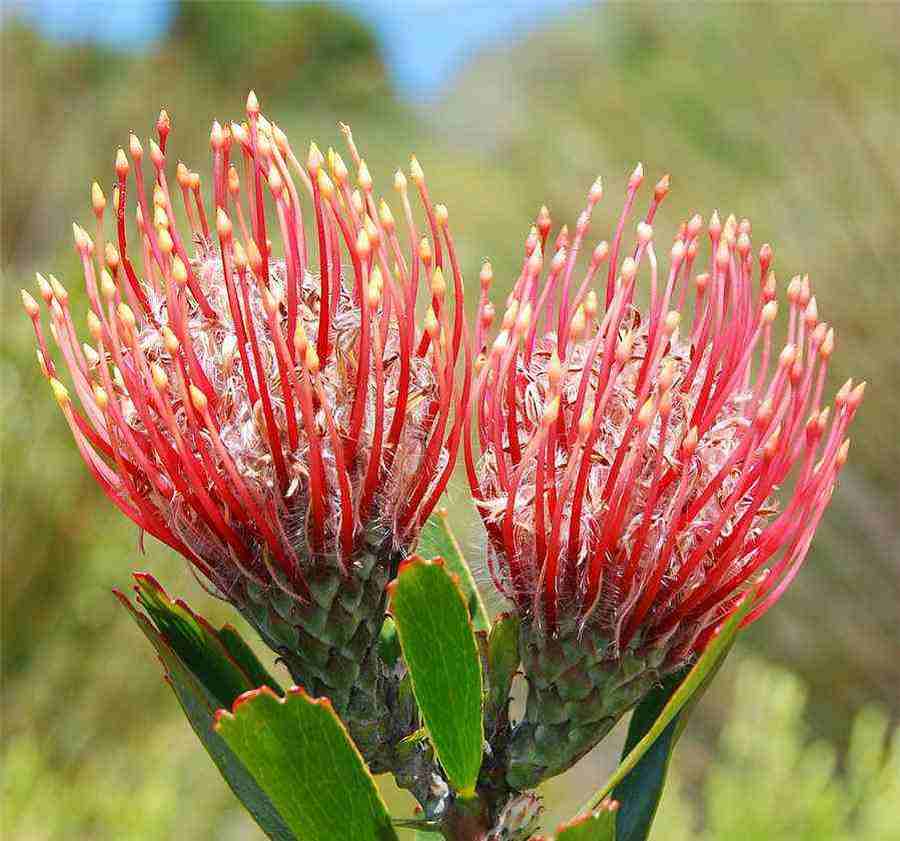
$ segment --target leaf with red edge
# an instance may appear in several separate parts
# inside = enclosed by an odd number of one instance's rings
[[[243,803],[260,827],[272,841],[299,841],[269,799],[225,742],[213,729],[214,714],[221,706],[230,706],[236,698],[228,697],[228,687],[249,685],[252,675],[268,674],[233,628],[226,635],[228,642],[183,603],[172,602],[158,583],[149,575],[142,575],[139,580],[140,604],[153,604],[153,610],[143,614],[122,592],[115,591],[115,595],[156,650],[165,671],[165,679],[172,689],[192,727],[236,797]],[[193,661],[196,671],[188,666],[179,654],[179,649]],[[229,655],[229,651],[237,652],[238,656]]]
[[[280,687],[233,628],[227,628],[217,631],[203,617],[196,613],[181,599],[172,599],[154,577],[147,573],[135,573],[137,599],[159,631],[185,664],[218,701],[220,706],[228,707],[240,694],[263,684],[280,691]]]
[[[234,704],[231,712],[222,709],[217,713],[215,729],[248,769],[300,841],[330,841],[334,839],[352,839],[356,841],[396,841],[397,836],[374,781],[362,758],[327,699],[313,699],[298,687],[292,687],[283,698],[264,687],[244,694]]]
[[[464,557],[460,545],[449,524],[449,514],[445,508],[438,508],[428,520],[419,538],[418,553],[423,557],[429,559],[439,557],[443,559],[449,572],[458,576],[458,584],[466,600],[476,631],[489,631],[491,626],[490,619],[470,567]]]
[[[390,606],[408,669],[414,694],[434,749],[451,785],[464,795],[473,795],[482,760],[483,742],[482,685],[481,660],[472,622],[463,593],[440,559],[430,561],[414,556],[401,565],[396,579],[388,585]]]
[[[615,801],[606,800],[594,811],[577,817],[557,827],[555,841],[616,841],[616,815],[619,804]]]

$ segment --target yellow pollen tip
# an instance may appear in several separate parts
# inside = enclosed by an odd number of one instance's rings
[[[69,302],[69,294],[66,290],[66,287],[61,284],[53,275],[50,275],[50,286],[53,290],[53,295],[61,304],[65,304]]]
[[[243,246],[239,241],[235,241],[233,247],[234,259],[235,267],[240,271],[245,270],[247,265],[247,254]]]
[[[583,305],[580,305],[577,309],[572,318],[570,326],[570,330],[573,338],[578,339],[582,336],[586,328],[587,324],[585,309]]]
[[[332,172],[336,180],[341,184],[346,184],[349,177],[349,171],[340,154],[335,152],[333,156]]]
[[[509,340],[509,334],[508,330],[504,329],[496,337],[492,345],[492,353],[500,353],[507,347]]]
[[[170,234],[167,228],[161,227],[159,230],[157,239],[160,250],[167,255],[171,255],[174,249],[174,243]]]
[[[172,271],[172,275],[175,282],[180,285],[186,284],[188,276],[186,266],[179,256],[176,255],[173,260]]]
[[[358,232],[356,244],[356,250],[359,257],[367,257],[371,251],[371,244],[370,237],[364,228]]]
[[[153,223],[156,228],[168,228],[168,217],[164,208],[158,204],[155,204],[153,214]]]
[[[153,363],[151,366],[151,374],[154,385],[159,392],[165,391],[168,387],[168,377],[163,368],[157,363]]]
[[[305,352],[308,345],[308,340],[302,324],[298,320],[293,339],[294,346],[298,354],[298,356],[305,357]]]
[[[623,364],[628,361],[631,357],[634,339],[633,331],[629,330],[620,340],[615,351],[616,360],[619,364]]]
[[[552,353],[549,361],[547,370],[549,386],[551,391],[556,391],[558,388],[563,376],[563,371],[561,362],[555,348]]]
[[[434,272],[432,276],[431,287],[432,294],[439,299],[443,298],[446,292],[446,284],[442,269],[439,267],[434,270]]]
[[[792,344],[787,344],[781,352],[779,359],[779,364],[786,367],[793,364],[797,356],[797,352],[796,347]]]
[[[361,159],[359,166],[357,176],[357,183],[360,188],[366,192],[368,192],[372,189],[373,183],[368,167],[365,161]]]
[[[247,244],[246,249],[246,254],[250,265],[254,272],[258,273],[262,267],[262,256],[258,246],[254,240],[250,240]]]
[[[380,241],[380,233],[377,227],[371,217],[367,215],[364,221],[364,227],[372,244],[377,246]]]
[[[129,169],[129,163],[123,148],[119,148],[117,151],[115,165],[117,173],[120,177],[128,173]]]
[[[685,457],[690,457],[696,449],[699,435],[697,427],[695,426],[690,428],[682,443],[682,450]]]
[[[307,347],[305,351],[305,366],[311,375],[315,375],[319,372],[320,362],[315,346],[310,344]]]
[[[592,255],[592,262],[598,265],[605,261],[609,254],[609,244],[605,241],[601,241],[595,248]]]
[[[334,194],[334,185],[330,177],[324,169],[320,169],[318,173],[317,180],[318,186],[322,195],[326,200],[330,200]]]
[[[546,405],[543,412],[542,424],[547,427],[554,425],[558,417],[560,404],[560,399],[558,396],[554,396]]]
[[[308,170],[315,175],[324,162],[324,158],[316,143],[311,141],[309,148],[307,160]]]
[[[720,270],[724,270],[728,266],[730,258],[730,250],[724,237],[718,244],[715,257],[717,266]]]
[[[519,312],[515,322],[515,330],[518,335],[522,335],[530,327],[532,316],[532,308],[530,302],[526,302]]]
[[[164,342],[164,345],[168,353],[173,356],[177,353],[180,346],[180,343],[177,337],[169,327],[164,325],[161,330]]]
[[[490,261],[485,260],[482,266],[479,276],[482,290],[486,292],[490,287],[493,281],[493,272],[492,265]]]
[[[637,422],[640,427],[645,428],[651,423],[654,415],[654,402],[652,398],[644,403],[639,412],[637,418]]]
[[[96,367],[100,360],[100,357],[96,350],[90,345],[86,343],[82,343],[82,350],[90,367]]]
[[[101,272],[100,281],[101,293],[107,301],[113,300],[117,292],[117,288],[114,280],[111,274],[104,268]]]
[[[86,318],[89,332],[94,340],[98,342],[102,340],[102,324],[98,317],[92,310],[88,310],[87,316]]]
[[[41,273],[36,272],[36,282],[38,287],[39,293],[45,302],[49,304],[53,297],[53,292],[50,285]]]
[[[94,398],[97,405],[102,411],[107,411],[109,400],[108,395],[105,389],[96,383],[93,387]]]
[[[91,190],[91,197],[93,209],[97,215],[102,214],[106,205],[106,198],[99,184],[95,181],[92,185]]]
[[[40,308],[33,296],[24,289],[21,289],[21,299],[25,310],[29,317],[34,318],[38,317],[40,313]]]
[[[70,401],[68,390],[66,388],[58,379],[51,377],[50,380],[50,385],[57,403],[61,406],[67,405]]]
[[[192,404],[197,411],[202,414],[206,411],[208,404],[208,400],[204,392],[194,385],[190,384],[189,391]]]
[[[395,221],[392,212],[386,201],[382,198],[379,204],[379,216],[382,224],[388,232],[394,229]]]
[[[41,372],[44,377],[49,379],[50,375],[50,372],[47,366],[46,360],[42,352],[39,348],[35,348],[36,357],[38,361]]]
[[[224,209],[220,207],[217,209],[216,218],[216,222],[217,232],[220,238],[228,240],[232,233],[232,224],[227,214]]]
[[[667,416],[671,413],[673,400],[671,391],[666,390],[661,396],[659,403],[659,413],[663,416]]]
[[[663,330],[667,335],[672,335],[675,331],[680,323],[681,317],[679,311],[672,310],[667,313],[664,323]]]
[[[276,199],[280,196],[283,190],[284,184],[282,177],[276,166],[273,163],[269,168],[267,177],[270,190]]]
[[[659,389],[663,391],[669,390],[672,386],[677,369],[677,363],[672,358],[664,360],[658,380]]]
[[[117,315],[124,325],[131,329],[136,328],[136,320],[133,312],[129,305],[123,302],[118,305],[117,310]]]
[[[593,411],[591,407],[587,407],[582,414],[579,420],[579,434],[582,438],[586,438],[590,432],[593,424]]]
[[[846,438],[840,447],[836,456],[836,465],[838,469],[842,468],[847,461],[850,447],[850,439]]]
[[[424,319],[424,328],[427,334],[433,339],[437,336],[439,329],[439,323],[435,314],[433,308],[429,307]]]
[[[160,168],[164,165],[165,159],[161,149],[157,143],[151,138],[150,141],[150,150],[151,160],[156,168]]]

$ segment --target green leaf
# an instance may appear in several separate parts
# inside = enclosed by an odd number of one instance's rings
[[[146,615],[140,612],[123,593],[114,593],[155,649],[164,667],[166,680],[175,694],[190,724],[236,797],[243,803],[259,826],[272,841],[298,841],[267,796],[259,787],[248,771],[223,740],[213,729],[215,711],[224,704],[211,687],[189,668],[177,653],[172,643]],[[168,614],[171,621],[165,624],[172,628],[190,628],[190,623],[185,618],[186,605],[179,606],[169,600],[161,586],[147,575],[140,584],[140,588],[152,588],[156,594],[153,600],[156,615],[162,617]],[[227,659],[216,668],[200,668],[202,674],[218,676],[234,666]],[[205,634],[212,647],[206,653],[211,660],[218,650],[213,644],[216,634],[207,625]],[[235,698],[223,700],[229,707]],[[177,644],[184,645],[186,640],[180,637]],[[229,680],[238,680],[233,674]]]
[[[694,697],[665,728],[659,737],[624,780],[615,787],[613,795],[621,804],[618,819],[620,841],[636,841],[647,837],[661,798],[669,765],[678,736],[696,698],[701,694],[699,690]],[[685,670],[668,677],[637,706],[630,721],[628,734],[622,756],[627,756],[651,728],[685,675]]]
[[[357,841],[396,841],[397,836],[373,778],[327,699],[311,699],[300,687],[292,687],[283,698],[265,687],[240,696],[231,712],[222,709],[217,713],[216,730],[241,760],[271,800],[300,841],[331,841],[335,839],[353,839]]]
[[[519,641],[520,618],[512,614],[504,613],[497,617],[491,629],[488,640],[488,672],[489,676],[488,707],[489,718],[492,722],[505,719],[513,679],[520,664]]]
[[[379,655],[386,665],[390,667],[394,667],[400,658],[401,652],[399,640],[395,624],[391,616],[386,616],[378,640],[378,651]]]
[[[429,559],[440,557],[444,559],[448,571],[458,576],[460,588],[464,594],[476,631],[488,631],[490,627],[490,619],[471,571],[463,556],[461,548],[449,525],[449,517],[446,509],[440,508],[430,518],[420,536],[418,552],[422,557]]]
[[[452,786],[466,797],[473,793],[482,761],[483,740],[481,663],[471,619],[462,593],[440,559],[430,562],[414,556],[401,566],[396,579],[389,584],[390,606],[412,683],[413,691],[435,751]]]
[[[581,815],[558,827],[555,837],[556,841],[616,841],[616,816],[618,805],[616,801],[605,800],[595,811]]]
[[[162,636],[187,667],[218,702],[219,706],[229,707],[240,694],[265,683],[278,690],[278,685],[259,662],[249,647],[241,640],[233,629],[224,632],[225,638],[181,600],[172,600],[154,577],[146,573],[135,573],[137,598]],[[233,655],[229,645],[238,654],[237,658]]]
[[[699,698],[731,647],[744,618],[749,612],[755,600],[755,591],[750,591],[713,638],[685,678],[668,697],[656,696],[655,704],[663,704],[658,715],[653,719],[653,704],[648,705],[637,724],[634,735],[628,734],[631,744],[620,764],[601,791],[590,799],[582,811],[594,809],[616,789],[637,767],[657,741],[671,725],[668,741],[671,746],[667,754],[663,747],[643,765],[639,775],[646,769],[648,775],[646,780],[635,780],[633,784],[640,790],[645,804],[644,809],[627,807],[623,798],[622,811],[626,817],[617,819],[619,841],[635,841],[646,837],[660,797],[669,755],[687,720],[687,716],[679,723],[676,719],[688,703]],[[657,792],[654,796],[643,791],[644,784]],[[661,758],[666,759],[661,770],[658,764]]]
[[[226,624],[218,632],[218,637],[233,659],[247,675],[254,689],[266,685],[282,694],[283,690],[275,679],[262,664],[248,644],[244,640],[233,626]]]

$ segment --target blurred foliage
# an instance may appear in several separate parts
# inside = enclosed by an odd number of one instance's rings
[[[900,6],[608,5],[562,17],[527,39],[483,54],[453,84],[441,102],[417,109],[395,98],[373,34],[353,16],[323,5],[185,3],[168,38],[139,53],[47,42],[9,16],[0,29],[0,265],[4,322],[0,360],[4,517],[2,581],[4,814],[11,841],[39,839],[258,838],[209,763],[108,588],[126,583],[129,569],[148,565],[173,594],[183,595],[217,622],[228,614],[204,596],[181,560],[151,541],[142,557],[134,530],[102,497],[82,465],[33,359],[30,326],[19,311],[18,288],[32,285],[34,269],[53,271],[70,289],[74,313],[86,309],[68,224],[90,219],[89,184],[94,177],[110,193],[114,153],[131,128],[146,136],[161,105],[173,116],[171,165],[180,157],[206,175],[209,121],[239,117],[251,86],[300,149],[312,137],[324,147],[339,140],[338,119],[351,122],[378,184],[389,193],[390,175],[414,150],[425,167],[434,200],[447,202],[470,287],[483,254],[493,258],[500,301],[515,277],[527,228],[544,200],[558,220],[572,222],[597,171],[605,175],[608,195],[596,213],[595,236],[608,236],[628,171],[641,158],[652,178],[673,167],[673,192],[656,224],[662,242],[694,208],[708,214],[716,200],[754,219],[755,242],[773,241],[781,284],[794,272],[812,271],[822,315],[838,327],[832,387],[851,373],[873,383],[854,429],[852,458],[804,571],[784,601],[745,640],[797,671],[810,689],[810,725],[845,747],[854,710],[874,699],[900,714],[897,607],[900,602],[900,487],[896,480],[900,441],[892,422],[900,411],[900,289],[893,274],[900,248],[900,185],[898,93]],[[716,682],[679,749],[680,775],[691,791],[698,784],[731,698],[728,671]],[[615,741],[548,789],[565,819],[615,759]],[[481,541],[465,491],[458,484],[451,497],[452,518],[468,556],[479,562]],[[726,749],[724,765],[741,767]]]
[[[824,740],[811,740],[804,715],[808,694],[802,682],[787,672],[750,658],[739,665],[733,703],[700,796],[706,821],[700,832],[692,828],[699,816],[673,779],[663,799],[651,838],[666,841],[898,841],[900,833],[900,731],[889,732],[887,715],[876,707],[865,707],[853,718],[850,744],[839,774],[836,746]],[[679,762],[674,761],[676,781]]]

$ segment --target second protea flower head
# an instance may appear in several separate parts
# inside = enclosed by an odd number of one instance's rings
[[[847,430],[865,389],[847,382],[829,407],[821,399],[835,334],[820,318],[808,279],[795,277],[787,288],[785,345],[777,348],[773,332],[779,308],[769,245],[753,256],[750,221],[713,216],[705,227],[699,215],[683,223],[661,266],[652,221],[669,188],[667,176],[657,184],[644,217],[626,234],[643,175],[640,165],[628,181],[625,206],[610,242],[602,241],[587,256],[587,271],[579,280],[574,273],[602,187],[595,182],[573,232],[563,228],[552,241],[550,214],[543,208],[526,242],[525,258],[494,339],[488,335],[495,314],[488,295],[493,273],[484,267],[476,342],[482,350],[474,393],[474,438],[480,446],[480,459],[467,449],[467,469],[474,498],[489,535],[489,560],[495,583],[525,617],[523,660],[530,686],[528,713],[512,742],[511,781],[519,788],[565,768],[595,743],[659,676],[688,662],[752,585],[755,602],[747,621],[756,620],[782,594],[801,566],[848,452]]]
[[[62,383],[44,333],[36,299],[22,292],[36,331],[39,361],[55,392],[85,462],[109,498],[142,529],[184,554],[216,593],[237,605],[311,692],[329,694],[339,710],[345,706],[383,618],[384,587],[400,557],[408,551],[450,477],[461,435],[465,397],[454,373],[464,338],[462,283],[443,206],[432,206],[422,170],[413,158],[411,176],[427,217],[421,240],[402,172],[394,178],[401,209],[399,226],[386,202],[376,197],[371,176],[346,126],[344,131],[355,177],[337,152],[322,155],[314,143],[302,164],[283,131],[263,117],[254,94],[249,95],[245,123],[211,127],[212,175],[209,202],[203,199],[199,176],[179,162],[171,185],[167,155],[170,120],[163,111],[147,154],[135,134],[117,157],[112,226],[105,221],[106,197],[94,184],[95,236],[75,225],[75,243],[83,265],[88,302],[88,344],[80,344],[63,285],[39,276],[39,292],[49,312],[49,328],[72,378],[74,398]],[[423,325],[416,325],[415,309],[423,287],[430,304]]]

